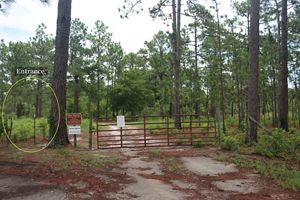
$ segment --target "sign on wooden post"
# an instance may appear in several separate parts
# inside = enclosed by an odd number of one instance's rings
[[[70,113],[66,115],[66,123],[68,127],[68,132],[69,134],[74,136],[74,145],[76,148],[77,144],[77,139],[76,135],[80,134],[81,133],[81,129],[80,124],[81,126],[82,118],[81,113]]]
[[[68,126],[68,133],[71,135],[77,135],[81,133],[81,129],[80,126]]]
[[[66,122],[68,126],[80,126],[81,124],[81,122],[82,118],[81,113],[68,113],[66,117]]]
[[[120,128],[125,127],[125,117],[123,116],[117,116],[117,127]]]

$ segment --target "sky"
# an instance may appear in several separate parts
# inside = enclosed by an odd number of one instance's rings
[[[154,34],[155,34],[160,30],[170,30],[160,19],[152,19],[149,15],[148,8],[157,1],[151,0],[144,0],[143,6],[144,11],[139,14],[131,14],[128,19],[121,19],[118,11],[118,7],[122,7],[124,0],[72,0],[72,19],[79,17],[91,30],[96,20],[101,20],[108,27],[108,31],[112,33],[114,42],[120,42],[122,46],[127,53],[132,52],[136,52],[144,46],[144,42],[152,39]],[[28,41],[29,38],[34,36],[36,28],[39,24],[44,23],[47,27],[47,33],[55,35],[57,14],[57,6],[58,0],[51,0],[49,5],[44,5],[39,2],[39,0],[18,0],[11,7],[7,9],[7,14],[4,15],[0,13],[0,39],[4,39],[6,41]],[[223,0],[220,7],[221,13],[230,13],[230,0]],[[207,4],[207,0],[199,0],[200,3]]]

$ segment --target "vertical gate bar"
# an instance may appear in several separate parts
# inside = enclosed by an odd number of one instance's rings
[[[217,140],[217,136],[216,123],[216,116],[217,114],[215,112],[214,121],[214,128],[215,136],[215,140]],[[219,144],[219,141],[218,142]]]
[[[190,144],[192,145],[193,144],[192,137],[192,114],[190,114]]]
[[[122,127],[120,127],[120,136],[121,148],[123,147],[123,138]]]
[[[167,128],[167,137],[168,147],[170,145],[170,141],[169,132],[169,116],[167,116],[166,121],[167,119],[167,124],[166,122]]]
[[[198,115],[199,121],[199,125],[201,128],[201,115],[200,114]],[[200,128],[200,130],[201,130],[201,129]]]
[[[99,149],[99,126],[98,128],[99,124],[98,125],[99,122],[99,118],[98,120],[99,117],[97,113],[96,127],[97,137],[97,149]]]
[[[218,125],[218,141],[220,145],[221,130],[220,123],[220,111],[221,110],[217,109],[217,117],[218,123],[217,121]]]
[[[144,147],[146,147],[146,116],[144,116]]]
[[[208,119],[207,120],[208,122],[207,127],[208,125],[207,130],[207,134],[209,137],[210,125],[210,115],[209,117],[210,114],[208,112]]]
[[[34,144],[36,144],[36,116],[34,113]]]

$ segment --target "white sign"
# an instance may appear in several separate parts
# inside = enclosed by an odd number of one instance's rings
[[[118,128],[125,127],[125,117],[123,116],[117,116],[117,126]]]
[[[75,134],[78,135],[76,134],[81,134],[81,130],[80,126],[68,126],[68,133],[73,135]]]

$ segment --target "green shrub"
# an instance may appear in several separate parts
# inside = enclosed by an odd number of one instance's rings
[[[37,119],[37,124],[36,122],[37,126],[37,131],[38,133],[42,133],[43,137],[45,138],[48,132],[49,128],[48,124],[48,120],[44,118],[39,118],[41,119]]]
[[[5,136],[4,129],[2,122],[2,115],[0,115],[0,139]],[[7,119],[4,118],[4,125],[7,132],[9,132],[8,127],[9,129],[8,124],[9,123]]]
[[[14,120],[13,119],[13,123],[11,139],[14,141],[23,140],[29,139],[29,138],[33,137],[33,119],[27,118],[22,118]]]
[[[222,139],[221,143],[220,145],[221,149],[233,151],[236,151],[238,148],[238,143],[236,139],[237,138],[235,138],[231,136],[224,136]]]
[[[237,119],[233,117],[230,117],[226,119],[226,124],[230,126],[234,126],[238,124],[237,121]]]
[[[13,130],[12,134],[13,134],[17,136],[17,140],[25,140],[29,138],[33,135],[33,129],[34,128],[30,127],[29,123],[21,123],[14,129]]]
[[[296,134],[297,133],[297,129],[295,128],[289,128],[289,133],[292,134]]]
[[[281,186],[285,188],[289,188],[295,190],[295,191],[300,189],[300,171],[294,169],[290,169],[284,164],[283,164],[276,162],[263,162],[265,161],[247,159],[243,157],[239,156],[233,156],[231,159],[232,162],[241,167],[250,168],[255,168],[257,172],[263,175],[263,176],[270,177],[278,182]]]
[[[298,134],[293,134],[289,136],[290,143],[291,142],[292,142],[295,149],[299,149],[300,151],[300,133],[296,133]]]
[[[295,143],[298,141],[294,141],[294,137],[291,137],[294,135],[290,135],[281,129],[274,129],[272,133],[272,135],[268,135],[264,134],[260,136],[257,144],[255,148],[255,152],[268,157],[274,157],[272,156],[279,157],[284,157],[289,153],[294,152],[295,148],[297,144]]]

